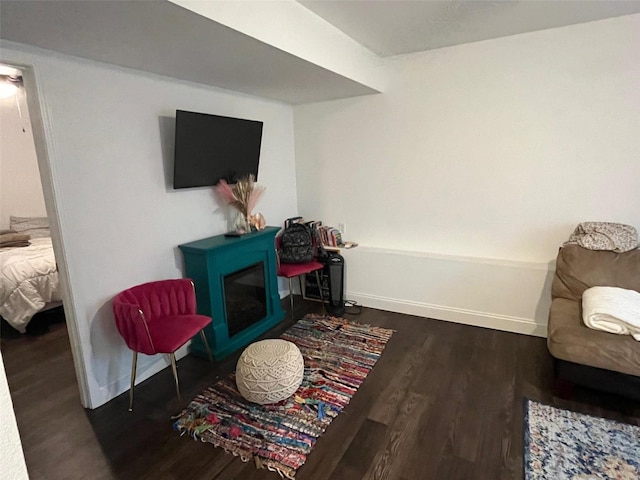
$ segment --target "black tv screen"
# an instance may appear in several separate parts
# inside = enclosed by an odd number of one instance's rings
[[[262,134],[263,122],[215,115],[177,110],[176,115],[174,173],[174,189],[217,185],[220,179],[224,179],[231,184],[242,177],[253,174],[257,180]]]

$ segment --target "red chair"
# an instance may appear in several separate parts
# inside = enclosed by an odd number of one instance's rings
[[[133,407],[133,397],[138,353],[153,355],[160,353],[169,354],[179,401],[180,395],[175,356],[175,352],[199,332],[209,355],[209,360],[213,363],[210,350],[203,329],[212,322],[212,318],[196,313],[195,289],[192,279],[173,279],[147,283],[130,288],[118,294],[113,301],[113,310],[117,328],[127,345],[133,352],[131,379],[129,412]]]
[[[323,310],[324,313],[324,300],[321,285],[319,273],[324,267],[323,264],[315,260],[303,263],[281,263],[279,254],[280,238],[276,236],[276,248],[278,263],[278,268],[277,275],[288,279],[289,283],[291,315],[294,320],[294,303],[292,285],[292,278],[298,277],[301,291],[302,293],[302,276],[310,273],[315,272],[316,279],[318,287]]]

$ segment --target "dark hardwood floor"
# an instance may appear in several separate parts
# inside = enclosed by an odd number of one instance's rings
[[[579,388],[571,401],[554,397],[551,391],[552,362],[543,339],[363,308],[361,315],[345,317],[397,330],[381,358],[343,413],[332,423],[298,473],[297,480],[384,479],[404,480],[443,479],[519,479],[523,477],[523,401],[527,398],[585,413],[640,425],[640,405],[625,399]],[[128,398],[126,393],[92,412],[81,408],[65,325],[56,323],[45,336],[2,339],[2,353],[31,480],[85,479],[276,480],[279,474],[256,468],[208,444],[197,442],[174,433],[171,420],[201,389],[232,370],[240,352],[211,367],[207,360],[188,356],[178,363],[183,402],[178,404],[169,367],[136,387],[134,413],[127,412]],[[297,300],[301,310],[296,312],[296,319],[309,310],[317,310],[318,304]],[[276,337],[292,323],[288,318],[266,336]]]

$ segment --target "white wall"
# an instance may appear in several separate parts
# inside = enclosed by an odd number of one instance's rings
[[[277,225],[297,212],[296,203],[292,110],[290,106],[73,58],[12,43],[2,42],[3,60],[25,65],[33,65],[45,116],[45,124],[50,126],[48,143],[55,200],[60,216],[63,248],[67,260],[73,307],[89,382],[90,406],[95,408],[128,388],[131,355],[117,333],[111,311],[111,299],[118,292],[136,284],[157,279],[182,277],[183,264],[176,245],[225,232],[228,228],[226,219],[208,188],[173,191],[172,187],[173,119],[176,108],[265,121],[258,180],[267,189],[258,207],[270,224]],[[168,364],[164,358],[143,356],[138,364],[139,382]]]
[[[24,90],[21,89],[18,94],[10,98],[0,99],[0,229],[9,229],[10,215],[19,216],[46,216],[46,210],[40,177]]]
[[[466,312],[468,322],[498,327],[506,319],[512,330],[543,333],[547,315],[549,271],[558,248],[578,222],[592,220],[623,222],[640,227],[640,62],[640,14],[453,47],[388,60],[395,76],[385,94],[295,107],[296,155],[300,215],[347,225],[347,238],[369,248],[348,253],[347,295],[377,307],[461,321],[458,311]],[[484,296],[467,296],[477,278],[481,278]],[[504,268],[499,274],[485,266],[486,259],[498,259]],[[441,275],[441,255],[458,274]]]

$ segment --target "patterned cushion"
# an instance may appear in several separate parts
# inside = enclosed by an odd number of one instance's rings
[[[304,370],[304,361],[301,353],[297,346],[291,342],[280,339],[270,339],[253,343],[246,348],[238,360],[236,371],[236,384],[241,395],[249,401],[260,404],[276,403],[289,397],[296,391],[302,382]]]
[[[607,250],[622,253],[638,248],[638,235],[634,226],[609,222],[585,222],[579,224],[571,235],[569,239],[564,245],[571,244],[577,244],[587,249],[594,250]]]

